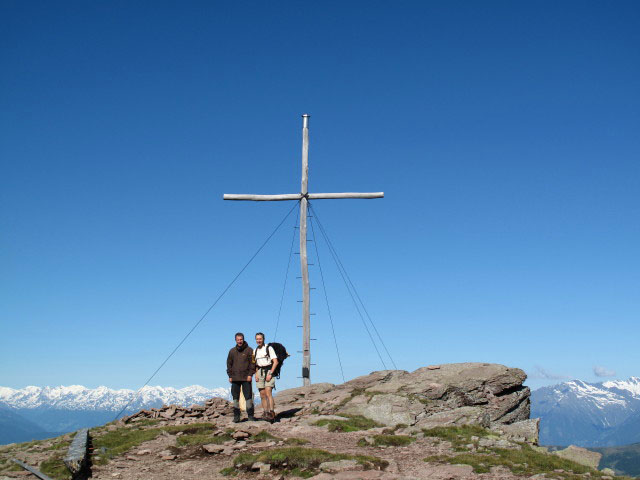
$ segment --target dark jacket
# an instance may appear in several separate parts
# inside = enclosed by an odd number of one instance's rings
[[[248,377],[254,375],[256,370],[255,366],[255,362],[253,358],[253,350],[245,341],[241,347],[235,346],[229,351],[227,362],[227,371],[228,377],[235,381],[246,381]]]

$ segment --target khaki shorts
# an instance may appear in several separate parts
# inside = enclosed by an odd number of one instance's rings
[[[275,377],[272,376],[270,381],[266,381],[266,376],[269,371],[268,367],[264,369],[258,368],[256,371],[257,377],[258,379],[256,383],[258,389],[262,389],[266,387],[271,387],[271,388],[275,387]]]

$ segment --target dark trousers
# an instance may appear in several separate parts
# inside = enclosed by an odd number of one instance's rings
[[[231,387],[231,392],[233,400],[233,404],[235,408],[239,408],[239,404],[240,392],[242,390],[243,395],[246,401],[247,409],[253,408],[252,387],[252,381],[233,381]]]

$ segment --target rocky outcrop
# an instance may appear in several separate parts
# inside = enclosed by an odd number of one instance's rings
[[[511,440],[518,442],[525,442],[534,445],[538,443],[540,419],[536,418],[534,419],[525,420],[509,424],[501,424],[492,426],[492,430],[501,435]]]
[[[459,363],[424,367],[411,372],[400,370],[377,371],[339,385],[322,383],[285,390],[277,394],[276,399],[279,411],[289,411],[296,416],[314,414],[360,415],[387,426],[402,424],[417,429],[451,425],[476,424],[499,431],[510,438],[536,444],[538,437],[538,420],[529,420],[530,408],[530,390],[522,384],[527,376],[522,370],[501,365],[484,363]],[[231,413],[229,401],[219,398],[211,398],[204,406],[196,405],[188,408],[171,405],[157,409],[143,410],[122,420],[126,423],[147,419],[158,419],[181,423],[209,421]]]
[[[190,423],[208,421],[212,421],[222,416],[232,414],[232,408],[229,401],[219,397],[215,397],[206,401],[204,406],[196,404],[189,407],[183,407],[176,405],[164,405],[160,408],[153,408],[146,410],[142,410],[132,415],[124,417],[120,420],[124,423],[136,422],[146,419],[156,419],[170,421],[177,424],[184,423]]]
[[[594,469],[598,468],[602,455],[601,453],[588,450],[584,448],[571,445],[565,449],[552,452],[556,455]]]
[[[411,372],[399,370],[378,371],[352,380],[340,385],[325,383],[285,390],[277,395],[277,402],[280,408],[299,409],[299,413],[342,414],[361,415],[388,426],[400,424],[424,428],[447,425],[476,424],[492,428],[502,425],[510,425],[529,420],[530,408],[530,390],[522,384],[527,376],[522,370],[501,365],[484,363],[459,363],[425,367]],[[516,436],[537,440],[537,422],[529,422],[513,429]]]

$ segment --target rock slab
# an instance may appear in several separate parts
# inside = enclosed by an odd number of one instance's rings
[[[295,410],[299,416],[311,413],[361,415],[387,426],[402,424],[423,428],[451,425],[478,424],[487,428],[505,425],[510,425],[529,420],[530,410],[530,389],[522,384],[527,376],[521,369],[486,363],[459,363],[425,367],[410,372],[402,370],[388,370],[374,372],[339,385],[324,383],[282,391],[276,396],[280,408]],[[537,424],[521,424],[513,430],[512,435],[537,440]]]

